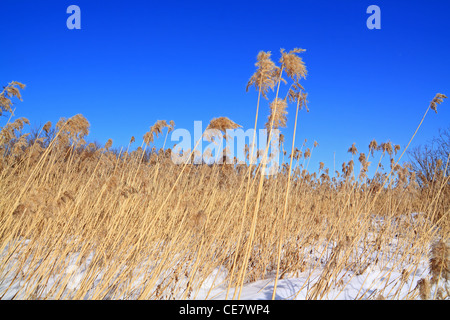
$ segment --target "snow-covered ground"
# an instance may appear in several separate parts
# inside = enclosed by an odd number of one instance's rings
[[[422,279],[430,279],[429,268],[429,251],[413,255],[399,253],[396,239],[392,239],[390,244],[384,247],[385,252],[381,252],[359,248],[360,256],[351,253],[349,260],[354,259],[355,263],[351,268],[339,268],[339,272],[335,273],[330,259],[337,244],[329,243],[315,247],[305,257],[306,266],[303,271],[285,275],[277,281],[276,299],[334,299],[343,300],[366,299],[420,299],[418,281]],[[29,240],[21,240],[12,246],[6,247],[0,255],[0,299],[25,299],[61,297],[65,299],[96,299],[97,297],[115,299],[136,299],[152,274],[155,262],[147,261],[131,272],[130,283],[118,283],[116,287],[104,289],[105,271],[93,270],[88,267],[94,257],[94,251],[80,263],[78,253],[68,254],[61,267],[54,266],[51,274],[46,274],[38,279],[28,276],[33,269],[43,268],[51,269],[47,261],[33,259],[33,254],[24,262],[19,253],[11,249],[20,244],[22,251],[29,245]],[[189,279],[189,266],[183,266],[184,273],[172,281],[176,263],[162,272],[154,284],[155,290],[161,290],[157,296],[164,298],[189,299],[235,299],[239,296],[236,288],[227,288],[228,270],[223,266],[219,266],[199,283],[199,279],[191,279],[192,285],[188,295],[185,289]],[[252,300],[271,300],[274,286],[274,275],[269,272],[265,279],[244,284],[239,299]],[[444,282],[440,281],[439,285],[441,298],[449,299],[450,281]],[[76,296],[77,290],[87,280],[92,285],[83,297]],[[126,270],[128,266],[124,265],[108,276],[109,283]],[[432,299],[438,293],[434,284],[429,295]],[[127,290],[120,290],[121,285],[125,286]]]
[[[275,299],[344,299],[374,299],[381,296],[387,299],[419,299],[419,293],[416,289],[417,283],[420,279],[429,277],[428,262],[424,257],[424,260],[410,267],[403,265],[402,271],[395,268],[391,268],[395,261],[382,268],[375,265],[368,266],[362,273],[349,270],[344,270],[330,278],[322,277],[325,281],[320,279],[325,271],[326,266],[318,266],[312,272],[307,270],[301,273],[278,280]],[[71,297],[70,292],[75,292],[82,282],[84,277],[88,276],[87,267],[92,257],[88,257],[84,267],[78,267],[75,263],[78,254],[74,254],[69,259],[68,266],[57,274],[41,281],[38,288],[39,294],[43,296],[55,294],[65,284],[66,297]],[[228,289],[226,281],[227,277],[227,270],[223,267],[218,267],[189,295],[189,299],[233,299],[234,288]],[[27,280],[26,275],[30,264],[23,266],[19,273],[13,272],[6,265],[0,277],[0,296],[4,299],[21,299],[30,298],[29,292],[26,296],[27,287],[34,286],[35,280]],[[242,289],[240,299],[251,300],[264,300],[271,299],[274,285],[274,277],[269,275],[266,279],[245,284]],[[82,298],[91,300],[95,293],[95,285],[99,283],[103,275],[100,271],[93,283],[93,288]],[[131,286],[129,292],[112,299],[134,299],[133,286]],[[139,292],[145,275],[141,274],[135,281],[136,285],[135,292]],[[187,282],[187,278],[181,278],[177,283],[177,288],[182,288]],[[184,292],[180,290],[177,298],[183,297]],[[8,264],[13,267],[14,259],[10,259]],[[34,268],[38,268],[40,264],[34,263]],[[434,295],[433,289],[430,296]],[[326,288],[326,294],[322,294]],[[445,284],[449,288],[449,283]]]
[[[355,275],[354,272],[342,272],[338,275],[339,281],[335,284],[331,284],[332,288],[322,297],[319,289],[317,296],[313,296],[314,288],[320,284],[318,280],[323,270],[317,270],[310,274],[306,272],[297,277],[278,280],[275,299],[285,299],[290,300],[294,299],[301,300],[313,298],[320,299],[355,300],[353,299],[376,299],[380,293],[385,299],[396,299],[417,298],[412,293],[419,279],[426,276],[427,272],[423,269],[419,270],[418,274],[410,278],[404,283],[399,282],[402,273],[396,272],[392,272],[388,278],[385,271],[381,271],[374,268],[369,267],[363,275]],[[274,283],[274,278],[257,281],[244,285],[240,298],[246,300],[267,300],[272,298]],[[225,299],[226,295],[223,290],[215,289],[209,296],[214,299]],[[386,280],[390,284],[385,288]],[[229,297],[233,292],[232,290]]]

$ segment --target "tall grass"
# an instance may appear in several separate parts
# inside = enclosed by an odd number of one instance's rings
[[[285,126],[289,102],[296,108],[294,133],[289,163],[283,163],[279,173],[268,177],[263,174],[270,149],[258,152],[259,164],[225,164],[175,165],[171,159],[171,149],[155,149],[151,144],[165,133],[164,142],[176,124],[158,120],[144,136],[140,147],[129,153],[132,137],[126,151],[113,152],[111,139],[102,148],[86,141],[90,124],[82,115],[60,120],[54,127],[48,122],[33,140],[22,131],[28,122],[25,118],[11,119],[0,130],[0,285],[7,286],[0,294],[0,298],[31,299],[172,299],[213,298],[214,287],[221,286],[229,298],[240,298],[243,286],[252,281],[274,277],[275,283],[272,298],[276,298],[277,280],[306,273],[310,277],[319,270],[319,278],[310,287],[306,280],[306,299],[325,299],[332,289],[345,287],[342,271],[352,271],[354,275],[362,275],[374,266],[384,273],[384,286],[378,287],[377,298],[398,296],[398,287],[405,286],[424,258],[429,259],[430,276],[421,280],[415,288],[410,288],[406,298],[447,298],[448,292],[436,290],[430,297],[430,284],[440,285],[449,279],[448,251],[450,186],[444,163],[437,169],[434,179],[421,187],[416,182],[417,177],[407,164],[399,165],[406,148],[398,157],[399,148],[390,142],[370,142],[367,154],[359,153],[360,171],[356,172],[353,157],[359,154],[354,143],[349,150],[353,158],[342,165],[342,171],[330,173],[322,163],[318,172],[307,171],[312,149],[300,150],[294,148],[299,111],[306,105],[306,93],[300,82],[307,74],[305,65],[299,55],[304,49],[295,49],[287,53],[281,49],[280,67],[271,61],[271,53],[261,52],[257,58],[257,69],[246,87],[255,86],[258,94],[255,122],[256,129],[261,97],[266,98],[275,90],[266,127],[270,131]],[[19,98],[23,84],[12,82],[0,93],[1,112],[12,114],[12,99]],[[224,116],[212,120],[208,127],[222,131],[240,126]],[[411,140],[417,133],[429,109],[435,110],[446,96],[438,94],[432,101]],[[371,156],[377,169],[373,177],[367,177]],[[256,152],[255,137],[248,148],[250,160]],[[379,167],[386,157],[391,169],[385,172]],[[395,268],[403,271],[399,279],[389,278]],[[218,269],[226,273],[225,279],[213,276]],[[286,97],[281,97],[281,84],[288,86]],[[185,154],[186,161],[194,156],[195,149]],[[367,298],[367,291],[360,289],[359,298]],[[398,283],[397,292],[390,285],[393,280]]]

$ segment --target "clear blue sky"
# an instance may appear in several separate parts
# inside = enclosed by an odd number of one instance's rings
[[[354,141],[360,152],[366,152],[372,138],[380,142],[389,140],[404,147],[408,142],[430,101],[438,92],[450,95],[450,1],[392,1],[370,0],[321,1],[315,0],[275,1],[104,1],[64,0],[52,1],[16,0],[2,2],[0,9],[0,81],[2,86],[13,80],[25,83],[27,87],[23,94],[24,101],[17,104],[16,116],[25,116],[35,125],[81,113],[92,123],[89,139],[105,143],[108,138],[113,138],[115,147],[127,145],[131,136],[135,135],[139,146],[143,135],[157,119],[174,120],[177,128],[193,129],[193,120],[202,120],[205,126],[213,117],[226,116],[247,129],[253,126],[257,97],[255,89],[245,92],[246,83],[255,70],[254,64],[259,50],[271,51],[278,60],[280,47],[288,51],[298,46],[307,50],[302,56],[310,73],[303,84],[308,93],[310,113],[301,112],[297,134],[297,147],[307,138],[309,148],[315,140],[320,146],[313,151],[310,169],[315,170],[321,160],[333,171],[333,153],[336,152],[336,169],[340,170],[341,162],[350,160],[347,150]],[[436,114],[430,112],[413,145],[424,143],[450,124],[450,101],[445,101]],[[67,7],[73,3],[81,8],[81,30],[67,30]],[[366,8],[373,3],[381,8],[381,30],[368,30]],[[295,111],[294,106],[289,106],[288,126],[283,132],[290,147]],[[268,102],[261,104],[259,123],[263,126],[267,118]]]

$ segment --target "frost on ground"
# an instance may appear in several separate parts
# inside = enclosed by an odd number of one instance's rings
[[[144,261],[136,267],[132,268],[123,263],[115,264],[114,268],[101,269],[91,263],[95,255],[94,251],[82,258],[78,252],[67,254],[63,262],[55,263],[38,254],[34,254],[37,247],[30,245],[30,240],[21,239],[5,247],[0,256],[0,299],[138,299],[147,288],[153,288],[146,292],[146,296],[155,296],[161,299],[229,299],[266,300],[271,299],[275,283],[275,275],[273,271],[267,273],[264,279],[246,283],[240,288],[229,287],[229,270],[221,265],[201,276],[192,276],[197,272],[192,273],[194,261],[177,256],[165,268],[154,271],[161,263],[153,261]],[[442,275],[436,280],[433,273],[430,257],[432,249],[415,252],[397,244],[398,239],[392,239],[382,250],[368,249],[368,242],[376,246],[376,237],[370,234],[364,242],[357,245],[357,250],[339,250],[339,245],[330,242],[303,249],[307,254],[303,255],[305,266],[301,271],[282,273],[277,285],[275,299],[330,299],[347,300],[370,299],[449,299],[450,283],[448,272],[448,244],[443,247],[444,270],[438,270]],[[25,261],[20,252],[28,252]],[[345,260],[345,267],[338,267]],[[156,271],[158,278],[152,278]]]

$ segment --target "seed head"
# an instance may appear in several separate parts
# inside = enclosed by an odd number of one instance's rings
[[[113,144],[113,140],[112,139],[108,139],[108,140],[105,145],[105,149],[108,150],[109,150],[109,149],[112,145]]]
[[[257,69],[250,79],[247,85],[246,90],[247,92],[250,86],[255,86],[256,90],[260,90],[263,97],[267,99],[267,93],[269,89],[273,89],[276,83],[277,79],[277,70],[280,70],[271,59],[271,52],[260,51],[257,56],[257,61],[255,65]]]
[[[218,117],[220,118],[216,118],[212,119],[206,129],[215,129],[219,130],[225,134],[227,129],[233,129],[240,128],[242,127],[226,117]]]
[[[433,99],[430,104],[430,108],[435,111],[436,114],[437,112],[437,104],[441,104],[442,103],[444,98],[447,98],[447,96],[443,94],[438,93]]]
[[[268,120],[265,126],[267,130],[271,130],[273,128],[275,129],[281,127],[286,127],[287,121],[287,116],[286,118],[287,113],[286,108],[287,110],[287,104],[286,99],[281,99],[277,98],[277,99],[273,101],[270,105],[270,115],[268,116]]]
[[[376,140],[374,138],[369,144],[369,149],[372,156],[373,158],[374,154],[374,151],[378,149],[378,145]]]
[[[431,253],[431,257],[429,262],[430,272],[432,275],[432,282],[436,282],[439,278],[441,279],[450,280],[450,246],[442,240],[438,241],[432,248]]]
[[[49,121],[43,126],[43,131],[47,133],[48,133],[51,128],[52,123]]]
[[[355,155],[358,151],[355,145],[355,143],[352,144],[352,145],[348,150],[349,153],[352,153],[352,155]]]
[[[282,49],[280,50],[281,56],[280,63],[283,65],[287,75],[293,80],[298,83],[301,78],[305,78],[307,74],[306,66],[301,58],[296,54],[298,54],[303,52],[307,50],[299,48],[296,48],[287,53]]]

